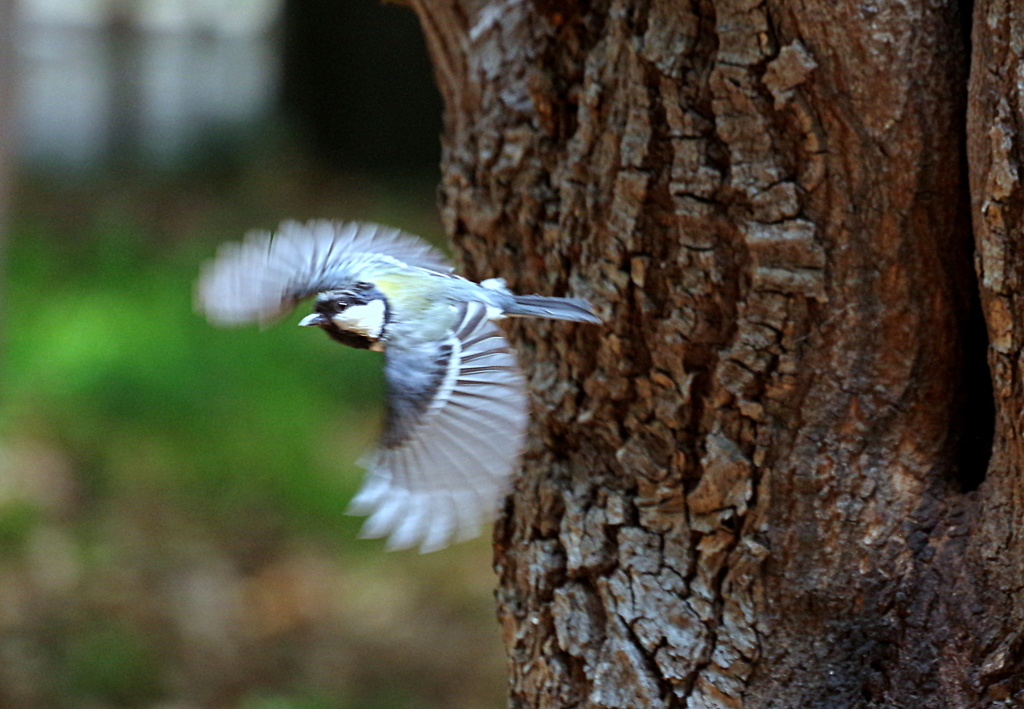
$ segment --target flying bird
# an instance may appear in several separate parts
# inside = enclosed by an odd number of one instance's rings
[[[482,522],[489,520],[518,461],[528,421],[528,394],[514,354],[495,322],[506,317],[528,316],[600,324],[586,300],[513,294],[499,278],[476,283],[455,274],[443,255],[420,238],[393,228],[368,223],[313,221],[283,223],[276,232],[250,232],[242,242],[223,244],[214,259],[203,266],[196,290],[196,305],[214,325],[269,324],[290,313],[301,300],[314,296],[312,311],[298,325],[319,327],[335,340],[348,346],[382,352],[387,396],[383,431],[377,449],[360,462],[368,469],[364,483],[349,507],[350,513],[369,515],[361,536],[387,537],[390,550],[418,546],[425,552],[443,548],[453,541],[478,536]]]

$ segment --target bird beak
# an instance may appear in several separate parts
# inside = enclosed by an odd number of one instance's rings
[[[327,322],[327,318],[321,313],[314,312],[300,320],[298,324],[300,326],[321,326]]]

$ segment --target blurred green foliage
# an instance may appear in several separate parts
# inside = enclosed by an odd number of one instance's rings
[[[317,333],[293,327],[303,312],[262,333],[256,328],[218,331],[192,310],[192,289],[200,262],[211,256],[218,242],[240,239],[243,232],[216,229],[218,210],[190,215],[189,233],[168,233],[166,224],[146,220],[143,208],[124,201],[116,205],[71,191],[57,197],[70,203],[71,221],[27,212],[16,213],[9,241],[5,321],[4,366],[0,372],[0,433],[57,437],[59,445],[92,474],[89,484],[99,500],[115,489],[156,488],[169,495],[188,495],[188,503],[217,520],[244,520],[255,514],[351,537],[354,523],[342,514],[360,476],[355,460],[372,444],[380,415],[381,383],[379,354],[343,348]]]
[[[489,546],[486,539],[432,555],[384,555],[381,542],[356,541],[361,520],[343,514],[363,475],[355,461],[374,444],[381,415],[381,355],[342,347],[317,332],[295,326],[305,307],[272,328],[216,329],[193,311],[192,292],[199,267],[223,241],[238,240],[248,228],[271,228],[282,218],[356,218],[391,223],[436,239],[439,233],[429,177],[398,185],[326,174],[270,155],[251,161],[166,175],[21,176],[5,250],[0,349],[0,599],[19,598],[0,612],[0,705],[16,707],[238,707],[242,709],[318,709],[322,707],[450,707],[500,704],[501,663],[490,598]]]
[[[241,709],[332,709],[332,704],[328,701],[299,697],[261,696],[249,699],[243,704]]]
[[[39,512],[28,500],[14,499],[6,502],[0,506],[0,559],[16,557],[22,554],[33,529],[38,522]]]
[[[119,706],[129,706],[141,700],[158,698],[158,666],[156,650],[152,646],[150,640],[130,627],[104,620],[94,622],[79,634],[70,638],[64,649],[66,654],[62,659],[66,669],[64,680],[67,684],[65,691],[71,696],[101,700],[106,699]]]

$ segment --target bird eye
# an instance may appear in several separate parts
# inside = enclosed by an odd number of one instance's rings
[[[353,290],[357,292],[364,292],[369,290],[373,288],[373,284],[366,282],[358,282],[353,286]]]

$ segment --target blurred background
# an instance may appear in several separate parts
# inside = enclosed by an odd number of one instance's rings
[[[361,520],[343,513],[362,476],[354,461],[375,441],[382,388],[379,354],[343,348],[294,324],[302,313],[267,331],[213,329],[192,311],[192,286],[200,264],[222,242],[291,217],[380,220],[440,241],[435,204],[441,109],[416,19],[408,8],[361,0],[0,0],[0,514],[0,708],[125,707],[282,709],[332,707],[498,707],[504,704],[504,660],[493,610],[489,538],[432,554],[384,553],[381,542],[356,539]]]

